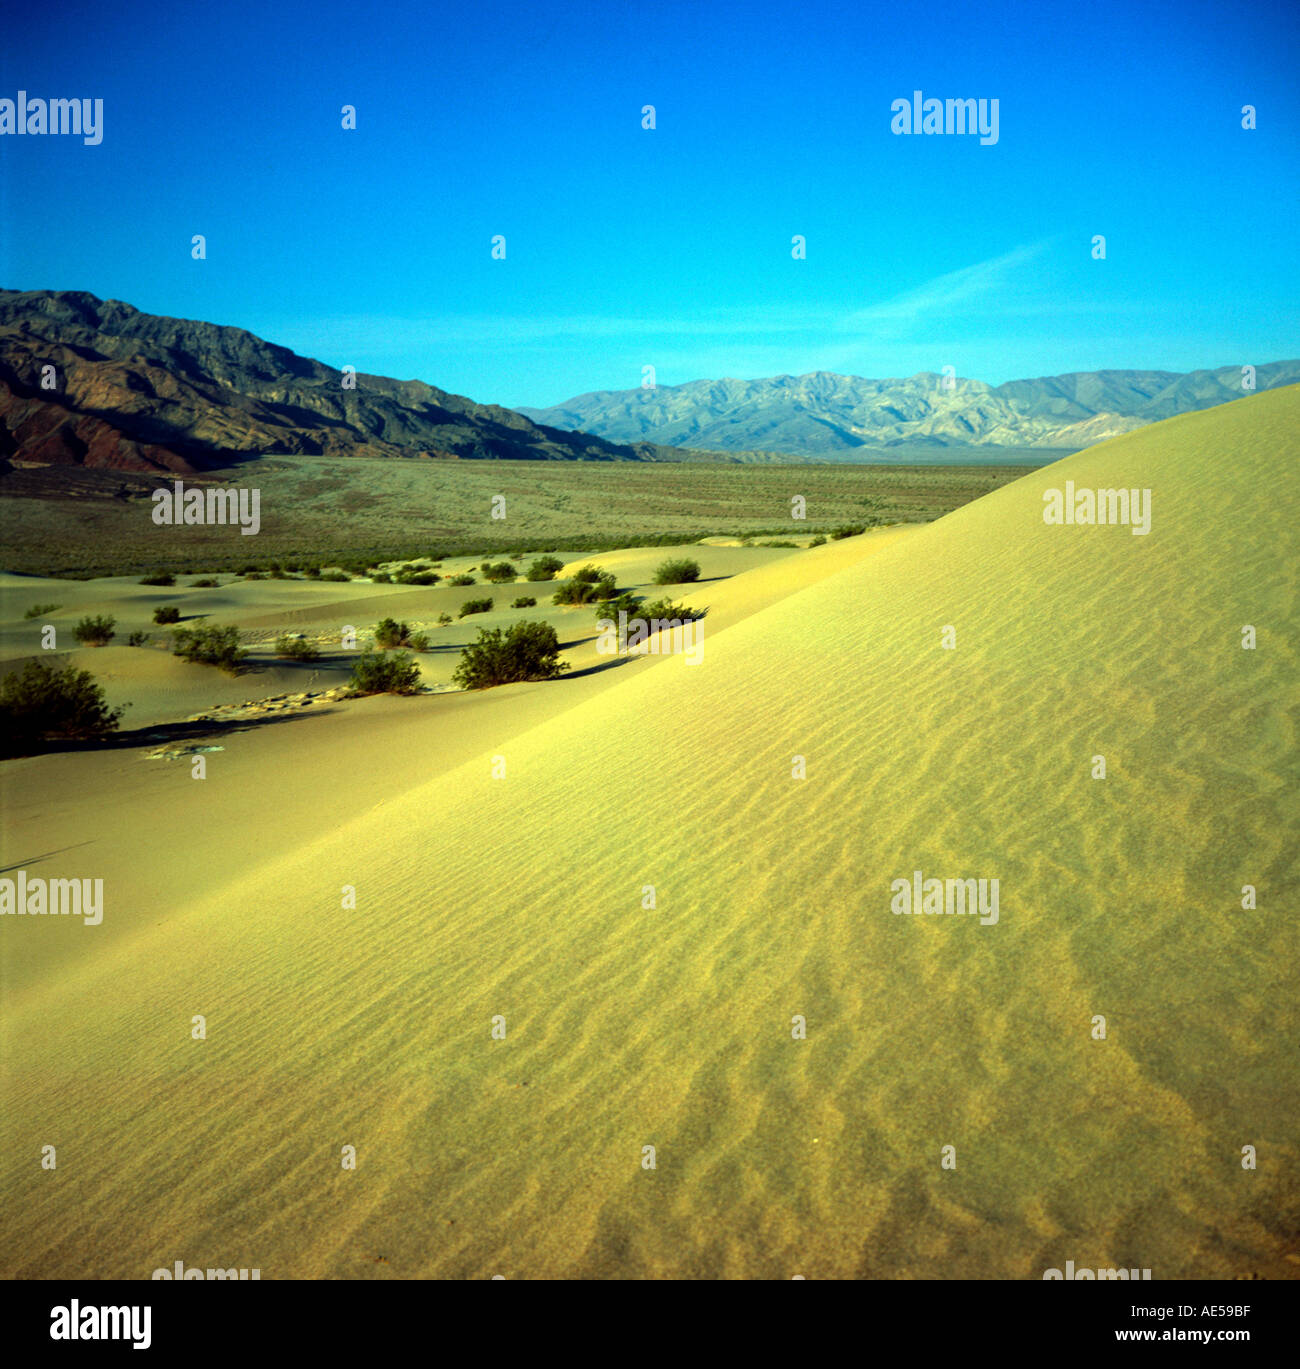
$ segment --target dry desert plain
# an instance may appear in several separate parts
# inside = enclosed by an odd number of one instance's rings
[[[674,594],[707,612],[700,663],[671,655],[613,662],[596,654],[588,608],[495,611],[433,635],[452,648],[482,625],[536,615],[556,623],[571,676],[470,694],[447,691],[454,649],[420,657],[432,693],[243,711],[250,685],[139,647],[71,651],[129,711],[130,744],[9,761],[0,768],[6,870],[104,879],[104,920],[0,918],[4,1000],[0,1029],[0,1274],[145,1278],[160,1265],[259,1267],[262,1278],[567,1277],[1039,1278],[1053,1265],[1150,1267],[1153,1277],[1300,1277],[1296,1040],[1297,775],[1300,387],[1160,423],[1040,469],[927,525],[891,528],[805,550],[694,546],[705,579]],[[387,612],[426,622],[472,593],[507,603],[527,585],[466,589],[265,581],[173,594],[121,579],[74,583],[7,577],[0,649],[9,665],[30,653],[30,603],[60,601],[56,622],[109,610],[126,632],[164,601],[267,635],[370,626]],[[1046,525],[1043,492],[1070,479],[1079,488],[1149,488],[1151,529]],[[919,869],[928,877],[998,879],[999,918],[897,915],[890,887]],[[257,696],[328,689],[345,678],[329,661],[257,674]],[[640,585],[671,548],[579,556]],[[216,744],[198,781],[184,747]]]

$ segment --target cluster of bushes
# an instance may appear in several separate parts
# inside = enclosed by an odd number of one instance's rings
[[[612,599],[617,593],[616,580],[612,574],[588,565],[578,569],[568,581],[564,582],[552,597],[552,602],[558,605],[579,605]]]
[[[563,568],[564,562],[558,558],[549,555],[535,559],[528,568],[525,577],[529,582],[540,582],[554,579],[556,573]]]
[[[237,674],[247,652],[240,648],[238,628],[202,625],[191,629],[177,629],[173,635],[173,654],[190,663],[213,665],[230,674]]]
[[[521,681],[553,679],[562,673],[567,665],[558,658],[559,644],[555,631],[549,624],[534,621],[517,623],[506,629],[480,629],[477,640],[464,648],[452,678],[462,689],[479,689]]]
[[[150,638],[148,633],[142,630],[138,630],[130,633],[127,640],[130,647],[141,647],[147,644]]]
[[[619,611],[627,612],[627,626],[630,631],[637,620],[645,620],[647,632],[650,619],[666,620],[693,621],[704,618],[706,611],[677,603],[666,597],[645,603],[629,591],[624,593],[597,608],[596,620],[598,625],[604,621],[611,621],[617,624]]]
[[[859,535],[865,532],[867,528],[867,524],[846,524],[832,530],[830,536],[832,540],[841,540],[853,536]]]
[[[460,574],[450,578],[447,583],[451,586],[461,587],[475,584],[474,576],[467,574]]]
[[[15,671],[0,681],[0,754],[9,756],[33,754],[48,744],[69,741],[101,740],[117,728],[124,708],[109,709],[102,690],[90,673],[70,666],[60,670],[29,659],[20,671]]]
[[[54,612],[62,606],[55,603],[39,603],[30,607],[24,614],[24,618],[30,620]]]
[[[701,572],[699,563],[691,559],[683,558],[664,561],[657,569],[653,578],[653,584],[664,585],[695,582],[699,580]]]
[[[494,603],[493,598],[483,598],[463,601],[457,618],[463,618],[472,614],[491,611]]]
[[[423,652],[429,649],[428,636],[422,633],[413,635],[407,623],[397,621],[390,617],[382,620],[377,624],[374,633],[374,640],[377,647],[386,651],[401,647],[406,647]]]
[[[335,583],[348,582],[351,578],[347,572],[340,570],[319,570],[314,578],[318,578],[322,581]]]
[[[435,584],[443,578],[435,571],[407,566],[399,570],[391,577],[394,582],[405,585],[414,585],[425,586]]]
[[[170,587],[175,585],[175,576],[170,573],[157,573],[143,577],[139,583],[147,586]]]
[[[486,580],[491,583],[503,583],[512,582],[518,574],[516,567],[507,561],[494,563],[485,562],[479,567]]]
[[[408,695],[418,692],[422,686],[418,663],[406,652],[391,653],[367,648],[354,662],[350,682],[351,688],[361,695],[384,693]]]
[[[536,598],[529,596],[521,596],[512,601],[511,607],[516,608],[532,607],[536,605]]]
[[[115,619],[109,616],[85,616],[74,626],[74,638],[84,646],[98,647],[106,645],[115,635]]]

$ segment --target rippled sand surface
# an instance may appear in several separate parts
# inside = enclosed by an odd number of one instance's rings
[[[260,1267],[263,1277],[1039,1277],[1051,1265],[1149,1267],[1154,1278],[1300,1275],[1297,1097],[1297,775],[1300,390],[1293,388],[1165,422],[1047,467],[920,530],[844,553],[840,568],[706,636],[702,664],[667,658],[444,771],[427,728],[431,776],[334,825],[329,794],[356,765],[383,767],[384,750],[301,739],[299,840],[217,891],[186,864],[183,830],[157,845],[159,918],[10,999],[3,1020],[3,1273],[139,1277],[170,1263]],[[1152,528],[1045,526],[1042,493],[1064,484],[1151,489]],[[924,876],[999,880],[999,917],[896,915],[890,881]],[[229,830],[230,869],[258,833]],[[4,918],[4,949],[35,928]],[[40,1170],[41,1145],[58,1145],[58,1170]]]

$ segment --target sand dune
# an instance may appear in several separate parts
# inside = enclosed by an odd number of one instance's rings
[[[1294,1070],[1296,925],[1297,489],[1300,388],[1157,424],[1039,471],[924,528],[796,553],[713,588],[702,664],[673,657],[475,699],[385,700],[347,712],[355,727],[343,752],[319,744],[343,718],[267,728],[244,750],[246,819],[192,841],[207,806],[240,809],[179,772],[148,771],[149,791],[90,794],[146,823],[188,805],[155,854],[147,918],[117,903],[110,880],[100,929],[6,918],[3,1110],[4,1273],[141,1277],[172,1260],[261,1267],[262,1276],[1039,1277],[1048,1265],[1151,1267],[1153,1278],[1300,1273]],[[999,920],[894,915],[890,882],[914,872],[1000,880]],[[1042,493],[1065,482],[1151,489],[1152,528],[1046,526]],[[260,846],[258,751],[276,732],[300,798]],[[466,749],[442,751],[435,710],[455,703],[476,717]],[[38,771],[23,761],[6,770],[11,788]],[[57,1171],[38,1168],[43,1144],[59,1146]],[[1259,908],[1241,910],[1242,884],[1259,888]],[[356,1172],[340,1169],[342,1146],[357,1146]]]

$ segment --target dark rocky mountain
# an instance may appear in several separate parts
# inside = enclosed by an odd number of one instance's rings
[[[1,291],[0,296],[0,457],[15,466],[65,466],[188,473],[231,464],[251,456],[289,453],[471,459],[652,460],[671,455],[646,444],[628,445],[539,425],[509,409],[476,403],[420,382],[357,374],[355,389],[343,389],[341,372],[236,328],[141,313],[130,305],[81,292]],[[55,388],[42,388],[42,375],[51,373]]]
[[[909,378],[876,380],[825,372],[756,380],[701,380],[680,385],[585,394],[548,408],[520,408],[522,414],[547,425],[585,430],[614,441],[642,441],[726,451],[762,449],[827,460],[871,460],[893,447],[1078,449],[1176,414],[1210,407],[1245,396],[1240,366],[1184,373],[1157,371],[1105,371],[1008,382],[999,386],[957,377],[949,389],[940,375],[926,372]],[[1260,390],[1300,382],[1300,360],[1258,365],[1255,386]]]

